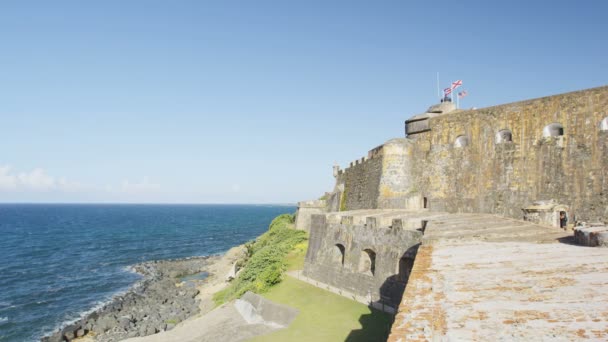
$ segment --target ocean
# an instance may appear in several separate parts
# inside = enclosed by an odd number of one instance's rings
[[[283,213],[293,213],[296,207],[276,205],[132,205],[0,204],[0,342],[36,341],[45,334],[99,306],[117,294],[125,291],[141,277],[130,271],[129,266],[143,261],[211,255],[225,252],[232,247],[253,239],[265,231],[273,217]]]

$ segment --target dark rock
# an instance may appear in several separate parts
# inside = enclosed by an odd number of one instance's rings
[[[131,337],[152,335],[161,331],[173,329],[176,324],[199,312],[199,301],[195,299],[199,292],[193,287],[175,287],[176,277],[186,275],[200,273],[209,263],[208,257],[165,261],[154,261],[135,265],[133,269],[145,276],[125,294],[116,298],[98,310],[88,315],[72,327],[66,327],[59,332],[43,338],[43,342],[58,342],[63,340],[63,334],[70,333],[76,337],[85,336],[90,330],[96,333],[95,341],[104,342],[117,341]]]

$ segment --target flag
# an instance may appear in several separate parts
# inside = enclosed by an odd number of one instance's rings
[[[454,82],[452,82],[451,90],[452,88],[452,90],[462,85],[462,80],[458,80]]]
[[[451,94],[452,92],[452,88],[445,88],[444,91],[444,96],[447,96]]]
[[[458,93],[458,98],[462,98],[468,95],[468,92],[465,90]]]

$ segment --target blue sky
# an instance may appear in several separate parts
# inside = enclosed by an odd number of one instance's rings
[[[403,121],[437,101],[436,71],[442,87],[459,78],[470,95],[461,102],[461,107],[482,107],[608,84],[607,1],[537,1],[297,1],[1,1],[0,6],[0,202],[278,203],[316,198],[333,186],[331,168],[335,161],[344,166],[390,138],[403,136]]]

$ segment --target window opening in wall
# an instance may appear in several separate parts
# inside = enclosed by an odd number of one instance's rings
[[[399,259],[397,278],[398,281],[403,283],[407,283],[408,280],[412,270],[414,262],[414,259],[407,257],[403,257]]]
[[[359,271],[363,273],[367,273],[371,275],[375,275],[375,270],[376,254],[373,250],[369,249],[365,249],[361,254]]]
[[[427,197],[423,197],[423,208],[428,208],[428,201]]]
[[[344,265],[345,249],[345,247],[341,244],[336,244],[333,249],[333,258],[336,263],[341,263],[339,264]]]
[[[465,147],[467,146],[469,142],[467,137],[465,136],[458,136],[455,141],[454,144],[455,147],[460,148]]]
[[[546,126],[543,130],[543,137],[552,137],[563,136],[564,134],[564,129],[562,125],[558,123],[553,123],[551,124]]]
[[[600,123],[600,131],[608,131],[608,117],[605,117]]]
[[[512,132],[506,129],[502,129],[504,130],[500,130],[496,135],[496,142],[497,144],[508,143],[512,142]]]

